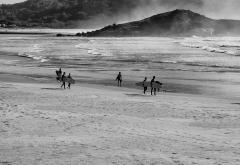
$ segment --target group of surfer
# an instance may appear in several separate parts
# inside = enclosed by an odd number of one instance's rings
[[[140,86],[144,87],[143,88],[143,91],[145,95],[146,93],[146,92],[149,86],[150,88],[151,86],[151,95],[156,95],[157,88],[159,92],[160,89],[162,84],[162,83],[158,82],[160,81],[155,81],[155,80],[156,77],[154,75],[152,79],[149,84],[149,82],[147,82],[147,78],[146,76],[141,84],[140,82]],[[66,88],[66,82],[68,83],[68,87],[67,88],[71,89],[71,84],[73,83],[74,85],[75,81],[72,78],[70,72],[68,76],[67,77],[65,72],[62,72],[62,71],[61,67],[60,69],[56,71],[57,76],[57,80],[60,82],[62,82],[61,88],[67,89]],[[121,87],[122,85],[122,81],[123,81],[121,72],[119,72],[116,78],[117,83],[118,81],[118,86]]]
[[[70,90],[71,86],[71,82],[70,81],[66,81],[68,79],[72,79],[70,72],[68,76],[67,77],[65,72],[62,73],[62,69],[60,67],[60,69],[56,71],[57,76],[57,80],[60,82],[62,82],[61,88],[65,87],[63,88],[66,89],[66,84],[66,82],[68,82],[68,87],[67,88],[69,88]]]
[[[151,91],[151,95],[154,95],[152,94],[156,95],[156,94],[157,88],[159,93],[160,89],[161,85],[162,87],[162,83],[158,81],[155,81],[155,77],[156,78],[154,75],[150,83]],[[145,95],[148,88],[149,84],[148,86],[147,79],[147,77],[145,77],[143,82],[141,83],[144,89],[144,93]],[[116,81],[118,81],[118,86],[121,87],[122,85],[122,80],[123,82],[122,77],[122,75],[120,71],[116,78]]]
[[[158,93],[160,90],[160,88],[157,88],[155,87],[154,84],[155,83],[159,85],[160,87],[162,84],[162,83],[158,81],[155,81],[155,77],[156,78],[154,75],[150,83],[151,91],[151,95],[154,95],[152,94],[156,95],[156,93],[157,89],[158,89]],[[144,93],[145,95],[148,87],[147,82],[147,78],[146,76],[143,82]]]

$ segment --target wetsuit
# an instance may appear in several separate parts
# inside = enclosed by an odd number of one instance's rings
[[[151,95],[153,95],[153,91],[155,96],[156,94],[156,88],[153,87],[153,84],[155,81],[154,77],[151,81]]]
[[[122,76],[123,75],[119,74],[116,79],[118,82],[118,86],[120,86],[121,88],[122,80]]]
[[[62,82],[61,89],[63,86],[65,90],[65,88],[66,82],[64,81],[66,77],[64,73],[61,78]]]
[[[147,83],[146,85],[147,81],[146,78],[143,82],[144,91],[144,95],[146,93],[147,89]]]

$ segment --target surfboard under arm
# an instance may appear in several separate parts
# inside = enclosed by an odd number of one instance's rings
[[[144,87],[144,86],[156,88],[161,88],[162,87],[162,83],[158,82],[153,82],[151,87],[151,82],[147,82],[143,83],[144,82],[139,82],[135,84],[137,85],[135,86],[139,86]]]
[[[65,82],[73,84],[75,84],[75,80],[74,79],[65,77],[62,81]]]

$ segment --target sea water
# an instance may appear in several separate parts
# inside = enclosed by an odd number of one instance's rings
[[[123,67],[123,69],[136,69],[143,70],[160,69],[166,66],[164,69],[170,69],[189,70],[199,72],[238,72],[240,69],[240,38],[202,38],[198,37],[188,38],[129,38],[91,38],[69,37],[58,38],[53,35],[1,35],[0,42],[0,51],[12,52],[23,58],[31,58],[33,62],[51,64],[59,66],[62,64],[66,67],[70,67],[76,65],[80,67],[88,65],[88,69],[107,67],[110,69],[116,67]]]
[[[92,38],[70,37],[57,37],[53,34],[37,35],[16,35],[2,34],[0,37],[0,51],[12,53],[13,56],[18,56],[22,60],[15,61],[14,65],[60,68],[71,68],[80,71],[115,71],[116,73],[119,71],[128,73],[128,75],[133,77],[137,75],[141,77],[161,74],[165,72],[164,77],[170,79],[174,77],[174,79],[185,79],[197,78],[204,74],[205,76],[200,80],[206,82],[213,77],[217,77],[214,80],[232,84],[240,83],[239,70],[240,72],[240,38],[234,37],[209,37],[205,38],[195,36],[187,38],[173,38],[151,37],[130,37],[118,38],[114,37],[110,38]],[[174,75],[168,74],[172,72],[176,73]]]

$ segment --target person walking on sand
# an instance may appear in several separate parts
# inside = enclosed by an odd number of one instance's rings
[[[71,86],[71,82],[69,81],[68,81],[68,86],[69,90]],[[68,79],[72,79],[70,72],[69,75],[67,77]]]
[[[143,82],[144,94],[146,94],[147,88],[147,78],[146,76]]]
[[[62,72],[61,68],[58,70],[56,70],[57,78],[56,77],[57,81],[61,82]]]
[[[120,71],[116,79],[117,82],[118,80],[118,86],[121,87],[122,85],[122,76]]]
[[[62,69],[60,68],[58,72],[59,75],[62,76]]]
[[[156,94],[156,89],[157,88],[153,87],[153,83],[155,82],[155,76],[153,76],[153,79],[151,81],[151,95],[153,95],[153,91],[155,96]]]
[[[61,88],[64,87],[65,90],[66,88],[65,87],[66,83],[65,79],[66,81],[66,78],[65,74],[67,74],[65,72],[64,72],[61,78],[62,83]]]

